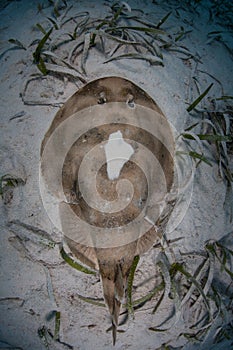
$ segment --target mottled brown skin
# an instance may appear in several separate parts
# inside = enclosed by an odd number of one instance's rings
[[[95,145],[105,140],[107,141],[110,134],[120,129],[124,135],[125,126],[113,125],[109,124],[91,130],[80,138],[72,147],[68,153],[63,168],[63,186],[64,192],[68,199],[72,197],[74,201],[70,205],[75,214],[93,225],[101,227],[116,227],[125,224],[139,215],[141,209],[137,205],[139,198],[147,197],[147,184],[144,174],[136,169],[130,161],[125,164],[119,178],[128,178],[134,185],[134,196],[130,204],[124,211],[116,213],[114,220],[110,221],[109,215],[96,211],[88,206],[79,194],[79,189],[77,185],[77,171],[85,153]],[[105,301],[112,317],[113,343],[115,343],[120,307],[125,295],[125,290],[129,273],[134,257],[145,252],[161,237],[162,229],[156,230],[153,226],[149,231],[133,242],[123,246],[108,248],[98,248],[88,247],[74,241],[66,236],[66,240],[74,255],[80,260],[91,267],[99,270],[101,276]],[[165,118],[162,112],[149,95],[133,83],[125,79],[117,77],[106,77],[89,83],[74,94],[57,113],[42,143],[41,150],[42,155],[46,143],[50,136],[60,123],[76,112],[99,103],[118,102],[125,102],[133,100],[135,104],[141,105],[156,111]],[[173,179],[173,161],[171,155],[166,150],[163,145],[153,139],[147,131],[139,130],[133,126],[127,125],[127,138],[143,144],[156,154],[165,172],[168,190],[172,187]],[[100,170],[97,177],[97,188],[102,197],[108,200],[114,200],[116,195],[116,181],[109,181],[105,165]],[[87,142],[82,142],[84,136]],[[102,189],[107,189],[107,193]]]

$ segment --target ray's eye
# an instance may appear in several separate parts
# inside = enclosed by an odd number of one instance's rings
[[[134,96],[132,94],[128,94],[127,96],[127,100],[126,101],[127,105],[131,108],[135,108]]]
[[[107,102],[106,93],[102,91],[101,93],[100,91],[99,97],[97,102],[99,103],[97,104],[103,104]]]

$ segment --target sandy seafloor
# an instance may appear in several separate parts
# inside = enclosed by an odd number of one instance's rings
[[[54,310],[61,310],[60,343],[54,340],[47,334],[49,349],[68,349],[67,343],[75,349],[112,349],[111,333],[106,331],[110,325],[110,318],[106,309],[89,304],[79,299],[77,294],[98,298],[102,296],[101,284],[98,276],[88,276],[66,265],[59,254],[58,244],[51,248],[41,242],[49,237],[56,242],[61,242],[61,235],[52,225],[44,210],[40,196],[38,176],[41,142],[59,107],[54,105],[65,102],[83,83],[65,77],[60,80],[49,75],[41,81],[36,81],[27,89],[24,97],[26,101],[34,101],[32,105],[23,103],[22,98],[26,83],[38,70],[33,62],[32,53],[36,46],[29,46],[34,40],[42,37],[41,31],[35,29],[36,23],[44,24],[48,29],[52,24],[45,18],[51,16],[51,6],[38,13],[38,1],[0,1],[0,52],[1,56],[0,65],[0,175],[10,174],[25,179],[27,184],[15,188],[1,200],[0,233],[0,349],[10,349],[37,350],[46,349],[45,339],[37,334],[43,325],[54,332],[54,318],[48,319],[47,314]],[[214,83],[208,96],[213,98],[232,94],[233,80],[233,66],[232,57],[233,41],[228,24],[230,4],[218,15],[210,19],[208,8],[217,2],[146,1],[129,0],[128,5],[133,9],[142,9],[146,19],[156,23],[170,11],[171,15],[161,28],[174,35],[182,29],[189,31],[177,44],[185,46],[198,60],[184,60],[185,55],[179,52],[164,52],[164,66],[151,66],[148,62],[139,60],[122,60],[103,64],[104,55],[93,48],[89,53],[86,66],[86,81],[106,76],[116,75],[130,79],[145,90],[156,101],[163,112],[179,133],[199,119],[194,113],[188,113],[186,107],[198,96],[195,79],[202,93],[210,83]],[[174,231],[167,234],[168,240],[183,237],[172,246],[178,257],[180,252],[203,252],[206,240],[218,241],[224,237],[228,248],[232,247],[232,226],[228,212],[223,207],[226,184],[218,177],[218,169],[216,164],[212,167],[202,163],[196,170],[191,201],[183,219]],[[164,321],[170,312],[168,297],[162,303],[155,314],[151,314],[156,298],[135,312],[135,317],[120,328],[115,349],[166,349],[174,349],[233,349],[232,339],[223,338],[219,344],[211,343],[217,328],[221,326],[221,320],[203,344],[183,336],[188,326],[182,317],[171,327],[171,320],[163,326],[169,330],[162,332],[154,332],[148,329]],[[70,13],[89,11],[91,18],[102,18],[110,12],[109,1],[67,1],[73,8]],[[155,257],[159,249],[152,249],[141,258],[136,275],[135,284],[153,275]],[[25,44],[26,50],[13,49],[14,45],[7,41],[12,38]],[[211,40],[207,33],[221,31],[222,40]],[[223,285],[225,276],[222,271],[217,285]],[[229,325],[232,320],[231,310],[226,310]],[[231,284],[228,296],[233,293]],[[213,158],[211,154],[206,150],[208,157]],[[222,295],[223,304],[227,297]],[[146,287],[140,291],[146,293]]]

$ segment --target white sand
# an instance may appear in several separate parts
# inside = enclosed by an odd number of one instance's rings
[[[37,13],[37,1],[13,1],[4,8],[7,1],[1,1],[0,46],[0,54],[13,46],[7,40],[11,38],[18,39],[26,46],[28,50],[11,50],[5,53],[0,61],[0,136],[0,175],[10,174],[26,179],[26,185],[13,189],[13,198],[6,198],[7,204],[0,200],[1,210],[0,258],[1,264],[0,287],[0,348],[40,350],[46,348],[38,334],[38,328],[44,325],[54,331],[54,319],[49,321],[45,318],[50,311],[59,309],[61,313],[60,340],[73,346],[74,349],[112,349],[111,333],[106,331],[110,325],[110,319],[106,309],[86,303],[78,298],[77,294],[98,298],[102,297],[101,283],[98,276],[89,276],[73,269],[62,261],[57,244],[53,249],[40,242],[52,239],[59,243],[63,237],[51,224],[42,205],[40,197],[38,178],[40,145],[46,132],[58,109],[55,105],[62,103],[83,85],[78,82],[77,86],[68,79],[61,80],[49,76],[39,81],[32,81],[24,100],[38,102],[43,101],[46,105],[27,105],[23,103],[21,96],[27,81],[38,71],[32,60],[32,53],[35,47],[30,47],[30,43],[43,35],[33,27],[38,23],[49,23],[41,13]],[[128,4],[133,8],[141,8],[147,16],[147,20],[156,22],[172,9],[172,14],[162,28],[173,33],[178,32],[181,26],[192,31],[184,37],[180,43],[188,48],[200,61],[189,60],[185,62],[180,59],[181,53],[164,53],[164,67],[150,66],[148,62],[136,60],[123,60],[102,64],[105,58],[97,50],[92,49],[88,57],[86,69],[88,81],[105,76],[117,75],[130,79],[150,94],[179,133],[187,126],[197,121],[186,110],[188,102],[192,102],[198,95],[193,78],[195,76],[202,91],[213,82],[210,96],[232,95],[233,66],[232,55],[222,42],[214,41],[208,45],[208,32],[227,30],[223,21],[218,24],[208,21],[208,11],[200,5],[198,13],[189,11],[187,6],[179,10],[180,19],[175,11],[179,2],[169,1],[154,4],[150,1],[129,0]],[[209,240],[219,240],[233,229],[223,205],[226,185],[217,177],[217,165],[210,167],[202,162],[196,171],[191,202],[181,223],[174,231],[168,234],[168,240],[183,237],[173,248],[177,255],[181,252],[203,251],[205,242]],[[168,316],[170,298],[167,298],[155,314],[150,314],[155,300],[135,313],[135,320],[130,320],[121,328],[126,332],[118,334],[116,349],[158,349],[165,343],[180,349],[188,340],[183,337],[176,338],[184,329],[184,322],[181,318],[177,324],[166,332],[151,332],[149,328],[157,325]],[[92,17],[102,18],[109,11],[108,2],[102,1],[67,1],[74,5],[73,12],[89,11]],[[142,257],[137,272],[135,283],[152,276],[155,270],[155,257],[159,250],[153,249]],[[51,343],[50,349],[66,349],[67,347],[48,338]],[[227,340],[212,349],[231,349]],[[51,6],[43,11],[45,16],[51,16]],[[190,342],[185,349],[200,349]],[[232,50],[232,39],[227,32],[226,37]],[[228,239],[228,244],[232,246],[232,234]],[[14,116],[23,111],[22,115],[10,120]],[[222,87],[215,81],[220,80]]]

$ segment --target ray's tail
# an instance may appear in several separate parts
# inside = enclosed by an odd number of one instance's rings
[[[105,273],[101,273],[102,277],[102,282],[105,301],[109,309],[111,315],[112,321],[112,327],[113,345],[115,345],[118,322],[120,311],[121,305],[124,299],[125,295],[126,277],[123,276],[122,272],[122,268],[120,264],[116,264],[113,274],[112,272],[108,275]]]

